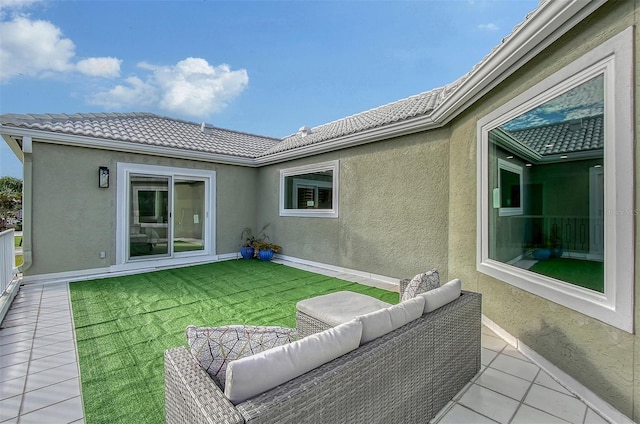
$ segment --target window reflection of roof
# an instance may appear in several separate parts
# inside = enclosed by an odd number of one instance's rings
[[[504,130],[511,136],[542,155],[549,155],[601,149],[604,148],[604,115],[597,115],[586,118],[579,119],[552,124],[543,125],[517,130]]]

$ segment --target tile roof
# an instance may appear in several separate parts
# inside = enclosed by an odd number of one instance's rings
[[[513,37],[516,32],[537,12],[537,8],[528,13],[523,21],[514,27],[510,34],[506,36],[478,63],[468,72],[453,82],[443,87],[434,89],[341,119],[311,129],[310,133],[304,135],[300,132],[284,138],[281,143],[264,152],[262,156],[281,152],[333,139],[420,116],[428,116],[447,98],[459,89],[469,77],[491,59],[494,54]],[[545,0],[541,0],[540,7]]]
[[[202,131],[201,124],[161,116],[150,113],[83,113],[81,114],[8,114],[0,115],[0,125],[5,126],[18,127],[52,132],[128,142],[216,154],[253,158],[281,141],[278,139],[207,126]]]
[[[82,114],[0,115],[0,124],[4,125],[124,141],[242,157],[259,158],[311,145],[422,116],[427,117],[446,99],[456,93],[472,75],[485,65],[498,50],[509,41],[537,10],[536,8],[526,16],[524,21],[516,26],[508,36],[504,37],[498,45],[466,74],[450,84],[403,99],[313,128],[308,133],[299,132],[280,139],[266,137],[216,128],[207,127],[204,132],[200,130],[200,124],[164,117],[149,113],[106,113]]]
[[[266,156],[271,154],[293,149],[352,134],[419,116],[429,115],[442,99],[444,88],[438,88],[372,109],[316,127],[310,129],[310,133],[305,135],[301,132],[285,137],[282,142],[265,151],[261,156]]]
[[[518,130],[506,131],[516,139],[544,156],[549,155],[579,152],[602,149],[604,148],[604,115],[597,115],[580,119],[568,121]]]

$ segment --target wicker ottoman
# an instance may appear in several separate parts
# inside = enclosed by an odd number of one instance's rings
[[[340,291],[299,301],[296,305],[297,310],[296,314],[297,328],[300,337],[316,333],[349,321],[355,317],[361,315],[391,306],[390,304],[369,296],[358,293],[347,291]]]

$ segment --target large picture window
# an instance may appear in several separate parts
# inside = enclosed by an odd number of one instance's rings
[[[631,110],[631,31],[628,29],[480,120],[478,126],[480,146],[478,159],[479,197],[478,270],[516,286],[626,330],[633,331],[633,202],[633,171],[631,159],[633,152]]]
[[[280,216],[338,217],[338,161],[323,163],[281,170],[280,175]]]

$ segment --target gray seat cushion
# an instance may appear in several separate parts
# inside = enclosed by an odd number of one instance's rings
[[[340,291],[303,300],[298,302],[296,306],[298,311],[333,326],[347,322],[356,317],[391,306],[391,304],[377,299],[370,296],[348,291]]]

